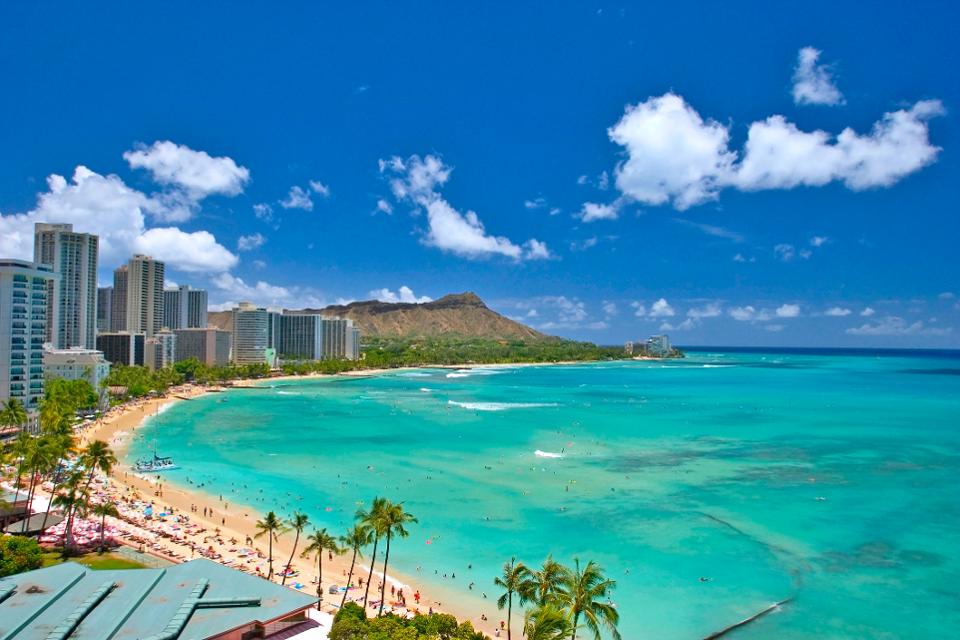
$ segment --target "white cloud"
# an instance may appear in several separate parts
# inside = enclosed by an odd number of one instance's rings
[[[294,185],[290,189],[286,198],[278,203],[285,209],[299,209],[309,211],[313,210],[314,204],[308,192],[300,186]]]
[[[229,270],[237,264],[239,258],[218,243],[213,235],[206,231],[185,232],[175,227],[147,229],[134,240],[132,248],[135,253],[142,253],[167,263],[181,270],[191,272],[220,272]]]
[[[618,315],[618,308],[616,303],[612,301],[603,301],[602,309],[605,315],[609,318]]]
[[[827,65],[817,64],[821,51],[812,47],[805,47],[799,50],[797,64],[793,77],[793,99],[796,104],[828,105],[833,106],[843,104],[844,100],[842,94],[834,84],[831,71]]]
[[[677,209],[685,209],[693,205],[716,198],[721,186],[720,181],[731,172],[737,155],[728,149],[729,135],[727,127],[715,121],[705,120],[678,95],[669,93],[635,105],[627,105],[623,118],[607,131],[612,141],[626,148],[627,159],[616,166],[615,174],[617,187],[627,196],[642,203],[656,205],[672,202]]]
[[[888,316],[872,323],[866,323],[858,327],[851,327],[846,330],[847,334],[859,336],[904,336],[911,335],[942,336],[952,333],[952,327],[943,328],[925,326],[924,322],[919,320],[911,323],[898,316]]]
[[[211,297],[222,301],[211,305],[211,309],[222,310],[233,308],[239,302],[244,301],[267,307],[302,308],[324,308],[328,303],[312,289],[307,288],[278,286],[260,280],[252,285],[240,278],[228,273],[222,273],[211,279],[212,286]]]
[[[558,207],[551,207],[548,212],[550,216],[554,216],[558,215],[563,211]]]
[[[546,199],[542,197],[538,197],[531,200],[524,200],[524,207],[528,209],[537,209],[545,207],[547,203]]]
[[[764,330],[771,332],[779,332],[783,330],[785,326],[782,324],[769,324],[764,326]]]
[[[256,217],[263,220],[268,221],[268,222],[272,220],[273,209],[269,204],[263,203],[253,204],[253,210]]]
[[[811,246],[818,248],[826,244],[830,241],[830,238],[823,236],[813,236],[809,242]]]
[[[784,304],[776,309],[776,317],[781,318],[797,318],[800,314],[800,306],[796,304]]]
[[[309,185],[310,189],[315,193],[323,197],[329,197],[330,193],[330,189],[328,185],[323,184],[320,180],[310,180]]]
[[[664,298],[660,298],[650,306],[649,316],[653,318],[664,317],[671,317],[675,315],[675,311],[669,303]]]
[[[383,288],[370,291],[368,295],[370,298],[384,302],[393,303],[416,303],[420,304],[433,301],[431,297],[425,296],[416,297],[412,289],[405,285],[400,287],[397,293],[387,288]]]
[[[686,331],[691,330],[697,326],[697,321],[692,318],[686,318],[685,320],[675,325],[668,322],[663,322],[659,327],[659,331]]]
[[[214,193],[232,196],[239,195],[250,178],[249,170],[239,165],[229,157],[212,157],[204,151],[197,151],[170,141],[155,141],[152,146],[137,145],[135,150],[125,152],[123,156],[131,168],[143,168],[150,172],[154,180],[160,184],[183,188],[192,200],[199,200]]]
[[[386,200],[381,198],[377,200],[376,206],[376,210],[389,215],[393,213],[393,208],[391,204]]]
[[[580,212],[580,217],[583,222],[591,222],[599,220],[610,220],[617,219],[619,210],[617,203],[605,204],[587,202],[584,203]]]
[[[735,307],[728,310],[728,314],[735,320],[739,321],[762,322],[769,321],[772,317],[769,311],[762,309],[759,310],[751,305]]]
[[[579,176],[576,181],[578,185],[585,185],[587,184],[589,179],[587,175],[584,174]]]
[[[413,155],[405,160],[398,157],[379,161],[380,170],[393,176],[390,180],[391,191],[398,200],[404,200],[427,210],[428,228],[423,240],[425,244],[463,257],[474,258],[502,255],[517,260],[532,260],[549,258],[550,254],[546,244],[535,239],[530,239],[521,246],[504,237],[488,234],[477,214],[469,210],[463,213],[455,208],[439,194],[439,189],[449,178],[452,169],[435,156],[429,155],[423,158]]]
[[[796,257],[796,249],[792,244],[782,243],[774,246],[773,250],[776,255],[781,261],[788,262],[792,260]]]
[[[598,178],[597,187],[601,190],[606,191],[609,187],[609,175],[607,171],[603,171]]]
[[[866,307],[861,311],[859,315],[863,317],[870,317],[874,315],[875,314],[875,310],[874,309],[870,307]]]
[[[259,270],[265,269],[267,265],[265,261],[258,259],[252,261],[252,263],[255,268]]]
[[[836,306],[828,309],[823,313],[827,316],[834,317],[844,317],[849,315],[853,312],[849,309]]]
[[[48,191],[40,194],[35,208],[27,213],[0,216],[0,255],[32,260],[34,222],[72,223],[76,231],[99,235],[100,267],[104,270],[110,269],[125,261],[134,253],[147,253],[158,259],[168,262],[168,267],[188,271],[221,271],[231,268],[238,259],[215,240],[214,236],[205,231],[188,233],[175,228],[147,229],[145,214],[163,207],[162,203],[128,186],[116,175],[101,175],[80,164],[69,182],[62,176],[54,174],[47,178]]]
[[[243,251],[247,251],[255,249],[261,246],[266,242],[266,238],[261,233],[255,233],[253,234],[241,236],[238,240],[238,250]]]
[[[824,131],[803,132],[782,116],[776,115],[750,125],[743,159],[739,165],[732,183],[742,190],[789,189],[799,186],[821,186],[837,180],[853,191],[879,187],[889,187],[904,177],[934,162],[940,149],[929,142],[927,120],[944,113],[943,105],[937,100],[919,101],[911,108],[884,114],[883,119],[875,123],[870,134],[861,135],[846,127],[834,140]]]
[[[929,142],[928,120],[945,112],[939,100],[920,101],[908,108],[886,113],[867,134],[859,134],[848,127],[835,137],[824,131],[804,132],[780,114],[750,124],[741,160],[729,147],[730,127],[702,117],[678,95],[668,93],[627,107],[624,115],[608,132],[611,140],[625,148],[627,158],[615,167],[616,184],[626,199],[652,205],[669,204],[680,210],[715,199],[722,189],[730,187],[745,191],[794,188],[800,186],[821,186],[836,181],[855,191],[879,187],[886,187],[934,162],[940,149]]]
[[[939,300],[946,301],[953,300],[957,298],[956,294],[952,292],[946,291],[947,292],[942,292],[937,296]]]
[[[740,321],[748,321],[753,319],[756,311],[753,306],[746,306],[742,307],[736,307],[729,310],[729,315],[734,319]]]
[[[642,303],[638,301],[633,301],[630,305],[634,310],[634,315],[637,317],[644,317],[647,315],[647,311],[646,306]]]
[[[696,222],[682,218],[673,218],[674,222],[678,223],[691,228],[694,228],[708,235],[721,238],[727,239],[737,243],[744,242],[745,238],[742,234],[719,226]]]
[[[537,259],[548,259],[553,257],[545,243],[534,239],[529,239],[524,245],[525,253],[525,257],[532,260]]]
[[[692,308],[687,311],[687,317],[696,320],[717,317],[722,315],[722,309],[719,303],[712,302],[706,304],[702,307],[698,308]]]

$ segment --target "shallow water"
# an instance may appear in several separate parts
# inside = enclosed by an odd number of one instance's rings
[[[494,576],[511,556],[536,565],[549,553],[564,562],[594,558],[619,582],[613,598],[620,610],[623,638],[700,638],[790,596],[794,601],[736,633],[739,638],[944,638],[960,633],[960,363],[957,354],[697,353],[681,361],[466,370],[418,370],[375,377],[286,382],[183,402],[154,418],[131,449],[131,458],[158,444],[161,454],[174,456],[183,469],[167,473],[174,483],[203,482],[205,491],[283,515],[302,509],[318,524],[345,531],[357,506],[377,495],[403,501],[420,520],[391,551],[391,565],[428,583],[444,598],[470,601],[496,621]]]

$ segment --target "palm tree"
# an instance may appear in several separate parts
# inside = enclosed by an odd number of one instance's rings
[[[49,437],[35,438],[25,461],[25,466],[29,473],[30,477],[27,494],[27,512],[32,514],[32,505],[36,487],[43,474],[49,472],[56,459],[55,454]]]
[[[418,522],[412,514],[404,511],[403,503],[396,503],[386,502],[381,518],[386,537],[386,546],[383,567],[383,580],[381,584],[381,595],[378,616],[382,614],[385,602],[385,590],[387,579],[387,569],[392,536],[406,538],[409,534],[404,525]]]
[[[297,549],[299,542],[299,538],[302,532],[309,524],[309,519],[307,515],[296,511],[293,516],[287,523],[287,530],[293,530],[296,532],[294,546],[287,564],[283,571],[282,584],[284,586],[291,567],[292,561]]]
[[[543,606],[539,606],[528,612],[525,617],[524,632],[527,640],[565,640],[571,633],[573,626],[567,614],[554,604],[548,604]]]
[[[307,557],[312,553],[316,554],[318,565],[318,582],[317,586],[318,606],[318,611],[322,604],[323,595],[322,586],[322,560],[324,552],[328,551],[337,555],[341,554],[343,550],[339,546],[335,537],[327,533],[327,528],[320,530],[316,530],[311,534],[307,536],[308,544],[301,555],[301,557]]]
[[[504,564],[502,575],[495,578],[495,584],[507,590],[498,598],[497,605],[499,610],[507,607],[508,612],[507,625],[507,639],[511,639],[511,624],[513,597],[515,593],[521,606],[528,600],[528,591],[526,587],[530,574],[529,569],[521,562],[517,562],[514,557],[508,562]]]
[[[365,546],[369,545],[373,537],[373,533],[369,527],[361,523],[356,525],[350,529],[346,535],[340,537],[340,542],[347,548],[352,549],[352,556],[347,583],[339,609],[343,608],[352,579],[356,560],[358,557],[362,558],[362,551]]]
[[[72,432],[64,433],[52,433],[44,435],[51,450],[51,455],[56,458],[56,462],[53,466],[53,486],[51,492],[51,496],[57,495],[61,482],[60,467],[64,460],[74,453],[76,448],[76,442]],[[41,526],[37,535],[39,539],[46,527],[48,516],[50,511],[49,507],[45,511]]]
[[[101,440],[94,440],[83,449],[80,454],[80,462],[84,468],[88,471],[88,475],[86,484],[88,488],[97,470],[101,471],[107,476],[112,470],[113,466],[117,463],[117,459],[107,443]]]
[[[258,531],[255,535],[255,538],[259,538],[265,535],[268,537],[268,574],[267,579],[272,581],[273,571],[273,565],[272,548],[274,540],[278,539],[279,535],[283,530],[283,524],[273,511],[269,511],[264,519],[257,521],[255,526]]]
[[[385,534],[383,518],[382,516],[389,502],[385,498],[375,497],[370,510],[366,511],[362,509],[358,509],[355,516],[358,521],[369,527],[373,535],[374,544],[371,559],[371,563],[364,595],[364,609],[367,605],[370,585],[374,568],[378,543],[381,536]]]
[[[10,452],[13,458],[17,460],[17,468],[16,473],[14,502],[19,501],[23,468],[31,449],[35,444],[35,439],[25,431],[21,431],[13,442],[11,446]],[[9,411],[6,407],[3,411]]]
[[[0,424],[12,426],[20,426],[22,431],[23,426],[27,421],[28,417],[27,413],[22,403],[16,398],[11,398],[0,407]]]
[[[97,516],[101,517],[99,553],[101,554],[104,552],[105,522],[105,517],[109,516],[114,518],[119,517],[119,513],[115,505],[111,502],[104,502],[93,505],[90,512]]]
[[[77,515],[84,517],[89,503],[89,497],[81,483],[83,476],[81,471],[75,471],[68,478],[64,484],[66,492],[53,497],[53,504],[64,508],[67,515],[66,521],[63,554],[64,558],[68,555],[72,547],[72,531],[74,520]]]
[[[575,559],[575,568],[568,575],[557,595],[557,602],[568,610],[573,619],[573,628],[571,640],[575,640],[580,617],[584,618],[587,628],[593,632],[595,640],[600,640],[600,626],[606,627],[614,640],[621,640],[617,627],[619,615],[615,607],[608,601],[609,593],[616,587],[616,581],[604,577],[602,568],[592,560],[581,569],[579,559]]]
[[[560,563],[552,559],[552,555],[548,555],[539,571],[531,571],[524,585],[526,592],[527,598],[541,607],[545,606],[558,592],[571,572]]]

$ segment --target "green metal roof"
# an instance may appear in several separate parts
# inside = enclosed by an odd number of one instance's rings
[[[216,636],[255,621],[264,622],[280,618],[316,603],[316,598],[204,559],[198,559],[164,569],[144,569],[95,571],[71,562],[0,579],[0,640],[145,640],[198,640]]]

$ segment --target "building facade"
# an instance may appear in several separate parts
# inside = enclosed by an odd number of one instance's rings
[[[117,332],[110,332],[97,335],[97,349],[103,353],[105,359],[113,365],[143,366],[145,362],[145,335],[141,333]]]
[[[54,317],[56,321],[48,322],[46,340],[60,349],[76,346],[91,349],[95,346],[97,310],[98,235],[74,232],[71,224],[35,223],[34,262],[49,267],[60,276],[56,291],[49,289],[47,298],[48,318]]]
[[[646,343],[646,350],[649,355],[657,357],[664,357],[669,355],[672,349],[668,335],[654,335],[649,337]]]
[[[269,363],[268,349],[273,349],[269,346],[270,330],[270,313],[264,308],[259,308],[249,303],[240,303],[239,307],[233,308],[233,361],[238,364],[250,364]]]
[[[97,313],[96,326],[97,332],[108,332],[112,331],[112,316],[113,286],[97,288]]]
[[[308,314],[293,314],[285,313],[279,318],[280,334],[280,339],[277,353],[282,360],[317,360],[322,359],[323,339],[323,320],[320,315]]]
[[[149,338],[162,329],[164,318],[164,287],[165,264],[144,255],[136,255],[127,263],[126,319],[125,330],[134,333],[143,333]]]
[[[177,336],[174,332],[164,329],[145,339],[144,356],[144,364],[152,370],[156,370],[171,366],[176,362],[176,346]]]
[[[127,265],[122,265],[113,271],[113,285],[111,295],[111,323],[110,332],[119,332],[127,330],[126,322],[127,320],[127,294],[129,278],[129,271]]]
[[[208,295],[206,290],[197,290],[185,285],[177,288],[164,290],[164,317],[163,326],[171,330],[191,328],[202,328],[207,326]]]
[[[28,411],[37,410],[44,391],[43,345],[46,337],[49,308],[48,303],[48,292],[57,288],[58,275],[51,267],[20,260],[2,259],[0,263],[0,401],[18,399]]]
[[[195,358],[207,366],[219,366],[228,364],[231,359],[232,333],[212,327],[176,329],[176,362]]]
[[[322,321],[322,346],[321,357],[327,359],[357,359],[359,355],[359,332],[355,327],[352,320],[340,318],[324,317]]]
[[[44,369],[47,376],[69,380],[85,379],[98,393],[101,389],[101,384],[109,374],[110,364],[106,359],[101,351],[79,347],[72,347],[68,349],[45,349],[43,356]]]

